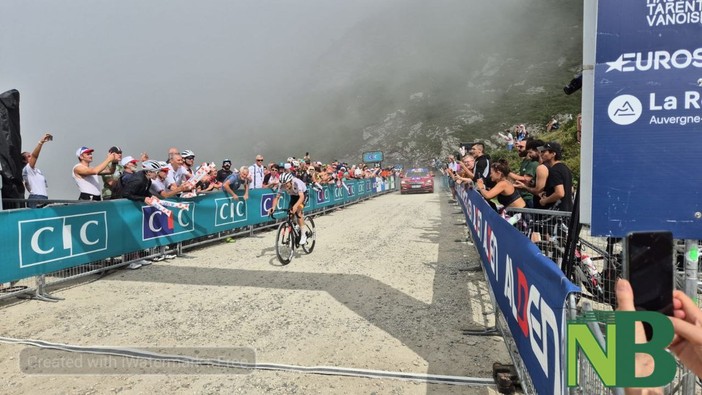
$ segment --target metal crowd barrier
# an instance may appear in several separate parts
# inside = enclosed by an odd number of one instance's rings
[[[76,282],[88,277],[104,275],[114,270],[122,268],[134,262],[142,260],[152,259],[164,254],[174,255],[182,255],[183,251],[234,237],[245,237],[261,231],[277,227],[282,218],[278,220],[257,225],[250,225],[183,241],[167,246],[157,247],[126,253],[120,256],[113,257],[40,275],[0,284],[0,303],[9,301],[17,298],[21,299],[32,298],[44,301],[55,302],[63,299],[49,294],[49,288],[56,288],[61,285]],[[358,197],[333,206],[328,206],[306,213],[311,216],[318,216],[379,196],[397,191],[395,189],[390,189],[371,195]],[[91,204],[81,201],[49,201],[49,204]],[[395,186],[400,184],[395,182]]]
[[[591,236],[589,225],[583,225],[576,242],[576,251],[573,266],[574,271],[572,281],[583,289],[579,299],[570,302],[572,311],[582,312],[591,310],[612,311],[616,306],[615,284],[617,279],[621,277],[622,253],[622,240],[618,238]],[[539,247],[542,252],[560,266],[564,256],[570,213],[548,210],[506,208],[504,217]],[[697,256],[700,247],[699,241],[687,240],[675,240],[674,259],[675,283],[677,289],[682,290],[702,307],[699,296],[702,292],[702,283]],[[582,353],[579,356],[580,375],[579,388],[574,393],[591,394],[621,394],[620,389],[604,387],[597,374]],[[689,395],[702,392],[702,385],[692,373],[679,364],[675,379],[665,389],[665,393]],[[605,324],[601,321],[598,326],[594,322],[591,327],[601,338],[601,345],[604,345],[605,337],[603,330]]]

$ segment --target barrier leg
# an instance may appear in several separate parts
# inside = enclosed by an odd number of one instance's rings
[[[54,296],[50,294],[46,291],[46,286],[45,275],[41,274],[43,275],[38,276],[37,279],[36,289],[34,297],[35,299],[48,302],[57,302],[65,299],[63,298]]]
[[[462,331],[463,335],[478,336],[502,336],[496,326],[487,327],[482,329],[465,329]],[[495,326],[498,319],[497,312],[496,310],[492,313],[494,314]]]

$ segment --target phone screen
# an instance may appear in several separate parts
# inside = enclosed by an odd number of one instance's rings
[[[634,294],[634,303],[637,310],[656,311],[670,316],[673,312],[673,306],[672,297],[674,281],[673,250],[673,243],[672,232],[636,232],[628,234],[624,246],[625,259],[624,270],[624,277],[628,279],[631,284]],[[645,324],[646,333],[649,340],[651,328]]]

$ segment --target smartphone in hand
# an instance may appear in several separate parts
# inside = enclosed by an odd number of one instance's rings
[[[634,303],[637,310],[656,311],[671,316],[673,312],[673,304],[672,297],[674,286],[673,239],[672,232],[662,231],[655,232],[635,232],[628,234],[624,242],[623,255],[623,277],[629,281],[634,293]],[[651,338],[651,328],[648,324],[644,323],[647,339]]]

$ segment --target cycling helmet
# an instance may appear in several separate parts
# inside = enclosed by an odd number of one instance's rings
[[[280,175],[280,179],[279,179],[281,184],[285,184],[292,181],[294,177],[293,176],[291,173],[284,173]]]
[[[185,150],[181,152],[181,156],[184,158],[190,158],[190,157],[194,158],[195,156],[194,152],[190,150]]]
[[[161,170],[168,169],[168,164],[165,162],[163,161],[159,161],[157,162]]]
[[[300,162],[298,160],[294,160],[291,162],[293,167],[298,168],[300,166]]]
[[[147,160],[142,163],[142,170],[149,171],[158,171],[162,168],[161,167],[157,161],[151,160]]]

